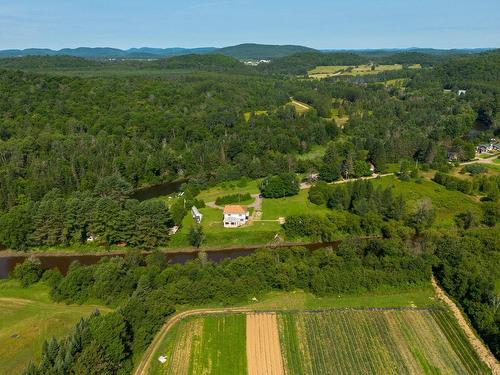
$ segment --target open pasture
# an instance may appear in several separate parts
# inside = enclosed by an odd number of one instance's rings
[[[22,288],[15,282],[9,280],[0,283],[0,374],[20,374],[30,361],[38,361],[41,355],[42,343],[52,337],[59,338],[69,333],[80,318],[87,317],[98,307],[90,305],[68,305],[51,302],[48,295],[48,289],[45,285],[39,284],[26,288]],[[110,311],[108,308],[99,307],[100,312]]]
[[[308,77],[316,79],[322,79],[334,76],[350,76],[367,75],[376,74],[388,71],[394,71],[403,69],[403,65],[399,64],[383,65],[378,65],[364,64],[366,65],[352,66],[319,66],[309,71],[308,72]],[[419,69],[422,67],[418,64],[414,64],[407,67],[410,69]]]

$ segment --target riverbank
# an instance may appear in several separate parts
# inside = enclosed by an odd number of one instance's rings
[[[304,247],[312,251],[326,247],[337,248],[343,240],[338,240],[331,242],[290,242],[273,244],[250,245],[245,247],[209,248],[205,249],[187,248],[182,250],[160,249],[159,252],[163,254],[167,263],[174,264],[182,264],[197,259],[202,252],[206,260],[216,263],[218,263],[226,259],[233,259],[237,257],[250,255],[260,249],[270,249],[300,247]],[[123,257],[129,252],[126,250],[117,251],[97,253],[81,253],[83,254],[71,253],[16,252],[0,254],[0,279],[8,278],[10,273],[13,271],[16,265],[23,262],[28,258],[32,257],[37,258],[40,262],[43,270],[55,268],[65,275],[72,263],[76,261],[83,265],[90,265],[95,264],[104,258],[109,258],[117,256]],[[359,237],[358,240],[368,240],[379,237]],[[146,256],[152,253],[152,251],[140,251],[139,253]]]

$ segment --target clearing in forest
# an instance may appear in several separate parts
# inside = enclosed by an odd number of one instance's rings
[[[376,74],[383,72],[390,71],[394,71],[403,69],[403,65],[399,64],[374,65],[370,64],[364,64],[366,65],[352,66],[318,66],[312,70],[308,71],[309,78],[320,79],[326,78],[334,76],[352,76]],[[410,69],[420,69],[422,65],[418,64],[406,66]]]
[[[284,375],[284,370],[281,353],[277,317],[276,313],[254,313],[247,315],[246,324],[246,346],[248,369],[248,375]]]

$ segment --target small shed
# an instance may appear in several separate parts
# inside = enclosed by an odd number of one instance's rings
[[[195,206],[193,206],[191,210],[192,216],[196,223],[199,224],[201,223],[203,216]]]

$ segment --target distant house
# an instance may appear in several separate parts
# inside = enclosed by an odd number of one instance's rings
[[[481,144],[476,147],[476,150],[479,155],[480,154],[493,151],[495,148],[495,146],[491,144]]]
[[[193,206],[191,210],[192,216],[196,223],[199,224],[201,223],[203,216],[195,206]]]
[[[464,90],[458,90],[457,92],[458,96],[466,95],[466,92],[468,91]]]
[[[236,228],[241,226],[247,223],[249,217],[249,213],[247,209],[242,206],[238,205],[228,205],[224,207],[224,228]]]

